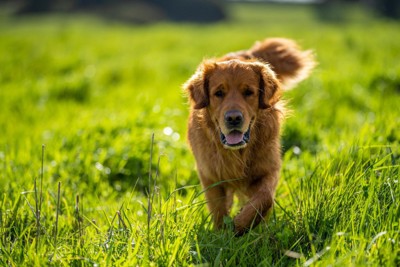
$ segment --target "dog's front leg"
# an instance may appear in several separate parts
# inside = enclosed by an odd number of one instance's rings
[[[243,207],[238,215],[234,219],[235,231],[236,235],[240,236],[248,231],[251,227],[255,227],[261,222],[273,205],[274,198],[277,179],[259,179],[261,180],[249,188],[250,199],[247,204]]]
[[[221,184],[216,184],[211,181],[206,179],[202,179],[202,183],[205,190],[205,195],[207,203],[208,208],[212,215],[214,223],[214,227],[219,230],[223,225],[223,217],[228,215],[229,211],[229,205],[232,201],[228,198],[232,198],[232,194],[226,194],[228,193],[225,187]]]

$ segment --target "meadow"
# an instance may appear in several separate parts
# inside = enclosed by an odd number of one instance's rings
[[[27,17],[12,17],[2,12],[0,18],[0,266],[400,266],[400,63],[400,23],[376,17],[358,7],[343,10],[340,21],[321,20],[309,6],[229,5],[230,20],[213,24],[182,24],[167,22],[144,25],[133,25],[82,15],[53,14]],[[276,36],[294,38],[305,48],[314,50],[319,64],[309,79],[284,95],[292,111],[282,131],[282,149],[283,165],[274,210],[262,225],[238,239],[231,230],[214,231],[206,208],[203,191],[197,178],[194,160],[186,142],[187,101],[181,88],[203,58],[216,56],[250,47],[257,40]]]

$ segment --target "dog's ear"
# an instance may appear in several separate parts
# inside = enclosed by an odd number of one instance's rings
[[[255,63],[254,66],[255,71],[259,73],[259,109],[266,109],[271,107],[279,101],[281,97],[281,87],[280,83],[276,77],[275,73],[273,72],[267,64]]]
[[[183,86],[184,91],[188,94],[191,104],[194,109],[201,109],[207,107],[209,104],[209,83],[208,78],[210,70],[210,64],[204,61],[198,68],[195,73]]]

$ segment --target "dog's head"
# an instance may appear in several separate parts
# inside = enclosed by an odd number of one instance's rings
[[[251,129],[260,110],[264,110],[273,106],[280,98],[280,85],[273,72],[268,65],[259,62],[235,60],[221,61],[214,61],[210,60],[202,63],[194,75],[185,83],[184,88],[188,93],[191,104],[194,109],[200,109],[207,108],[212,119],[220,135],[221,142],[225,148],[232,149],[237,149],[245,147],[250,140]]]

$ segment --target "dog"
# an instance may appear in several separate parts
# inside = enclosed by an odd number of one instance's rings
[[[280,134],[281,125],[286,113],[284,102],[281,98],[281,94],[306,78],[315,66],[314,55],[311,50],[302,51],[293,40],[282,38],[270,38],[254,44],[250,49],[231,53],[219,58],[204,60],[193,75],[183,86],[190,102],[190,113],[188,121],[188,141],[195,158],[199,177],[204,190],[208,208],[211,213],[215,228],[219,229],[224,226],[223,217],[229,215],[235,193],[246,198],[247,202],[233,220],[235,234],[240,236],[259,224],[273,206],[276,187],[278,183],[281,165]]]

